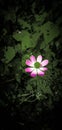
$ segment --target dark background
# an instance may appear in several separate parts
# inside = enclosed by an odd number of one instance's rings
[[[16,103],[14,104],[10,103],[12,102],[7,103],[9,104],[8,107],[3,107],[5,106],[0,104],[0,130],[9,130],[13,129],[16,130],[21,129],[19,130],[25,129],[30,130],[28,129],[32,130],[36,129],[41,130],[48,130],[61,129],[62,127],[62,100],[61,98],[59,102],[54,102],[54,108],[51,110],[46,109],[44,108],[42,112],[38,115],[36,115],[35,108],[37,103],[39,106],[40,107],[44,107],[40,105],[42,103],[40,102],[35,102],[35,104],[33,103],[29,104],[28,107],[31,108],[27,110],[26,105],[27,107],[27,103],[21,105],[21,109],[16,107]],[[12,8],[16,8],[18,6],[19,8],[16,13],[16,16],[19,12],[20,10],[22,16],[25,13],[23,12],[27,12],[27,16],[31,14],[32,13],[31,10],[31,6],[33,2],[33,0],[16,0],[18,1],[14,0],[0,0],[0,28],[2,32],[2,29],[5,23],[4,22],[3,16],[2,15],[2,11],[4,10],[8,10],[10,6],[11,10]],[[34,0],[35,4],[35,12],[38,13],[39,13],[39,12],[44,5],[45,7],[45,9],[48,13],[51,9],[53,10],[55,6],[55,11],[53,11],[52,18],[53,16],[53,21],[55,21],[57,17],[61,16],[62,14],[61,15],[62,4],[61,0]],[[4,99],[4,94],[3,97]],[[60,26],[62,26],[61,24]],[[12,109],[13,107],[13,111]],[[3,87],[4,89],[4,86]]]

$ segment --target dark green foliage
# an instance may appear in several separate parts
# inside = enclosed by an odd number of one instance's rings
[[[61,55],[62,49],[62,43],[61,45],[62,39],[62,26],[61,28],[62,17],[58,14],[60,14],[60,9],[56,15],[53,15],[55,8],[57,11],[57,7],[54,7],[48,11],[48,10],[45,9],[45,6],[41,6],[43,7],[37,11],[39,12],[36,11],[37,6],[36,2],[30,1],[31,5],[32,4],[28,15],[27,9],[27,5],[28,4],[24,5],[26,11],[22,10],[21,4],[19,7],[19,3],[14,1],[17,8],[13,8],[9,6],[9,10],[7,7],[7,10],[1,8],[1,18],[3,22],[2,21],[0,40],[0,80],[1,78],[0,87],[0,106],[6,108],[10,105],[11,114],[13,117],[16,113],[16,111],[19,111],[21,118],[22,116],[28,120],[33,120],[43,112],[43,109],[47,110],[52,110],[53,107],[54,109],[55,102],[59,102],[62,97],[62,59]],[[25,63],[26,59],[29,59],[31,55],[33,55],[37,57],[39,54],[43,56],[43,59],[47,59],[49,60],[48,69],[44,77],[39,77],[41,76],[34,78],[30,77],[28,73],[25,72],[26,65]],[[47,124],[41,129],[44,130],[49,130]],[[34,109],[32,112],[31,109],[32,105],[34,105]],[[25,112],[28,117],[28,118],[24,116]],[[24,3],[23,1],[22,4]],[[30,118],[29,116],[30,113]]]
[[[2,48],[3,57],[1,57],[1,61],[4,67],[4,68],[2,66],[1,74],[2,78],[6,77],[6,80],[9,80],[9,81],[4,81],[9,83],[10,79],[11,80],[13,80],[9,78],[11,77],[16,81],[14,82],[18,82],[19,85],[20,83],[20,89],[22,90],[22,94],[23,96],[23,93],[30,93],[30,97],[32,93],[34,98],[38,100],[43,100],[48,98],[48,94],[49,95],[54,99],[55,97],[53,91],[54,87],[55,88],[57,89],[54,83],[54,77],[56,81],[59,74],[60,76],[60,69],[58,66],[60,61],[58,60],[56,55],[57,55],[58,52],[56,50],[61,47],[60,40],[60,33],[59,28],[60,30],[59,24],[55,23],[54,23],[49,19],[49,15],[42,7],[42,10],[40,10],[39,14],[36,14],[35,11],[33,12],[32,16],[31,16],[33,20],[31,22],[31,18],[29,16],[25,16],[21,17],[19,12],[18,16],[16,18],[16,10],[13,9],[8,12],[3,11],[3,14],[5,22],[6,23],[10,20],[14,25],[17,29],[13,30],[12,34],[10,35],[8,35],[8,29],[10,30],[9,26],[11,25],[9,23],[8,28],[4,28],[3,29],[2,35],[0,40],[4,42],[6,44],[4,48]],[[40,54],[44,57],[42,58],[46,58],[49,60],[48,71],[44,77],[38,77],[38,79],[29,77],[29,74],[25,73],[24,68],[25,70],[26,65],[25,64],[26,59],[30,57],[32,54],[36,56],[37,56]],[[24,97],[22,98],[21,98],[20,102],[23,101],[23,102],[28,101],[28,99],[24,99],[27,97],[21,96]],[[59,90],[59,81],[57,84]],[[53,52],[54,47],[55,45],[55,49]],[[7,75],[8,75],[8,77],[9,79],[7,79]],[[59,22],[62,20],[58,20]],[[24,75],[23,76],[23,77],[20,76]],[[16,21],[17,18],[17,23]],[[8,43],[5,42],[7,41]],[[24,77],[25,74],[25,79]],[[31,102],[31,97],[30,100]],[[2,70],[4,69],[4,71]],[[10,72],[11,70],[11,74]],[[34,8],[33,9],[34,11]],[[25,80],[22,80],[23,79]],[[31,81],[32,80],[34,81]],[[28,97],[29,99],[29,96]]]

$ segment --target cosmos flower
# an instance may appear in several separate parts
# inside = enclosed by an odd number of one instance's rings
[[[26,65],[30,66],[26,68],[25,67],[25,72],[31,73],[30,74],[31,77],[36,77],[37,75],[42,76],[44,76],[46,70],[47,72],[48,68],[46,67],[45,67],[48,63],[49,61],[46,59],[42,61],[42,57],[43,56],[39,55],[36,60],[35,56],[31,55],[29,60],[28,58],[26,61]]]

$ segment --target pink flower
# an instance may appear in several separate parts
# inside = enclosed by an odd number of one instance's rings
[[[25,71],[26,72],[30,73],[30,76],[33,77],[38,76],[36,75],[43,76],[44,76],[46,70],[47,70],[49,69],[45,67],[48,63],[49,61],[46,59],[42,61],[42,57],[43,56],[39,55],[36,60],[35,55],[34,57],[33,55],[29,57],[31,58],[26,60],[26,65],[30,66],[26,68]]]

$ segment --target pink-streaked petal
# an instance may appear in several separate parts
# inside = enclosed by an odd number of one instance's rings
[[[42,66],[46,66],[47,65],[49,61],[47,60],[43,60],[41,63]]]
[[[39,64],[42,60],[42,56],[40,54],[37,58],[37,62],[39,62]]]
[[[49,69],[45,67],[41,67],[40,70],[43,71],[47,71]]]
[[[38,69],[38,71],[37,71],[39,76],[44,76],[45,73],[42,71]]]
[[[30,66],[34,66],[34,65],[31,61],[27,59],[26,61],[26,65]]]
[[[29,67],[25,69],[25,72],[29,72],[28,73],[33,71],[33,68],[29,68]]]
[[[34,63],[36,62],[35,56],[31,55],[33,56],[30,56],[30,60]]]
[[[30,75],[32,77],[36,77],[37,75],[37,71],[35,70],[33,70]]]

